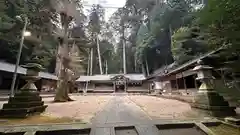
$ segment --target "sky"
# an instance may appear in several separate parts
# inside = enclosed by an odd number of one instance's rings
[[[84,6],[84,11],[87,15],[88,14],[87,11],[87,9],[91,8],[88,5],[96,4],[100,4],[104,7],[123,7],[126,1],[127,0],[84,0],[84,5],[85,5],[87,6]],[[105,8],[105,20],[107,21],[111,16],[117,9],[118,8]]]

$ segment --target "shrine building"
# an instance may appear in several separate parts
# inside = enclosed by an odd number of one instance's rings
[[[78,85],[78,91],[80,92],[84,92],[82,91],[86,90],[86,92],[103,93],[123,92],[136,93],[148,93],[149,91],[149,82],[145,81],[146,79],[144,75],[142,74],[108,74],[106,75],[102,75],[84,76],[80,76],[76,81],[76,82]]]

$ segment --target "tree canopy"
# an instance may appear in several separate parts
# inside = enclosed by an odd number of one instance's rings
[[[238,71],[239,49],[238,41],[239,21],[239,0],[171,0],[164,1],[146,0],[127,0],[125,4],[122,8],[118,8],[108,21],[104,18],[105,14],[105,9],[100,4],[92,5],[87,16],[81,11],[71,12],[75,17],[74,23],[71,23],[72,29],[72,38],[69,42],[73,43],[74,39],[79,38],[77,45],[80,51],[79,52],[84,61],[78,63],[84,66],[85,71],[88,71],[90,56],[90,48],[93,47],[93,69],[94,74],[100,73],[99,68],[99,62],[96,37],[96,33],[99,38],[99,48],[101,56],[102,67],[105,71],[108,66],[108,73],[117,73],[123,70],[122,66],[123,43],[126,43],[126,54],[127,58],[126,63],[127,71],[133,73],[142,72],[142,68],[150,74],[160,67],[173,63],[177,64],[181,64],[191,59],[218,47],[225,45],[228,48],[220,55],[229,63],[224,65],[235,65],[233,71]],[[21,64],[23,64],[27,61],[34,55],[38,55],[42,64],[49,70],[54,68],[52,63],[55,61],[56,51],[59,41],[56,37],[56,34],[52,34],[56,29],[60,21],[59,15],[56,10],[63,10],[52,5],[58,1],[38,0],[30,0],[26,1],[22,0],[0,0],[0,44],[2,49],[0,51],[0,58],[8,62],[14,63],[23,24],[16,16],[20,16],[27,15],[30,22],[28,28],[38,39],[41,39],[41,46],[36,47],[36,43],[29,39],[24,42],[24,46]],[[153,59],[159,59],[159,61],[153,61]]]

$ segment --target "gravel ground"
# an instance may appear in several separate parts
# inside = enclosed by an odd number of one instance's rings
[[[152,119],[188,119],[204,117],[204,116],[199,115],[196,111],[192,110],[189,104],[180,101],[168,99],[161,98],[157,97],[149,96],[129,96],[129,99],[133,101],[136,105],[140,106]]]
[[[85,123],[106,123],[129,122],[140,122],[147,121],[153,119],[179,119],[200,118],[199,114],[192,110],[189,104],[175,100],[161,98],[157,97],[142,95],[137,96],[124,94],[117,94],[115,95],[89,95],[85,96],[79,95],[72,95],[71,97],[76,100],[71,102],[57,103],[53,103],[53,97],[43,98],[43,99],[48,106],[46,110],[42,115],[47,116],[58,118],[67,118],[79,120]],[[0,102],[0,108],[4,102]]]
[[[75,101],[70,102],[58,103],[52,103],[53,98],[45,98],[44,100],[48,106],[46,110],[43,115],[45,115],[55,117],[66,117],[74,119],[79,119],[83,121],[84,122],[89,123],[91,120],[96,114],[97,113],[103,109],[103,108],[108,102],[112,97],[113,96],[71,96]]]

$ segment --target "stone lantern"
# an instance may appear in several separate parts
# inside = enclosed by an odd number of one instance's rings
[[[214,80],[213,82],[214,77],[212,75],[212,70],[213,68],[207,65],[204,65],[203,61],[201,60],[200,60],[197,62],[198,64],[193,70],[197,72],[197,77],[196,79],[201,81],[202,84],[201,85],[199,88],[198,92],[194,96],[194,101],[191,105],[192,108],[195,108],[202,112],[203,112],[212,116],[229,116],[237,114],[234,112],[235,107],[230,107],[227,101],[223,100],[225,99],[217,93],[214,88]]]
[[[41,78],[38,77],[39,72],[43,69],[41,65],[37,63],[38,59],[37,57],[33,58],[32,58],[30,62],[23,66],[23,67],[27,68],[27,72],[25,76],[23,77],[27,82],[21,89],[21,90],[15,93],[14,97],[10,97],[8,103],[5,103],[2,110],[0,110],[0,117],[6,117],[13,118],[18,117],[22,118],[33,115],[33,114],[38,113],[38,114],[44,112],[47,106],[48,105],[44,105],[44,102],[43,102],[39,92],[38,93],[37,88],[34,83],[34,82]]]
[[[207,65],[204,65],[202,60],[199,60],[198,63],[199,65],[196,66],[193,70],[193,71],[197,72],[197,76],[196,80],[200,80],[202,83],[199,89],[199,92],[206,91],[213,91],[214,89],[213,85],[213,81],[214,77],[212,75],[212,71],[211,71],[213,68]]]
[[[40,70],[42,70],[43,69],[41,65],[36,63],[28,63],[28,64],[21,66],[27,68],[26,74],[27,75],[22,78],[24,79],[28,82],[20,89],[24,91],[24,90],[28,90],[28,91],[30,90],[32,92],[37,91],[37,88],[34,83],[41,78],[38,77]]]

